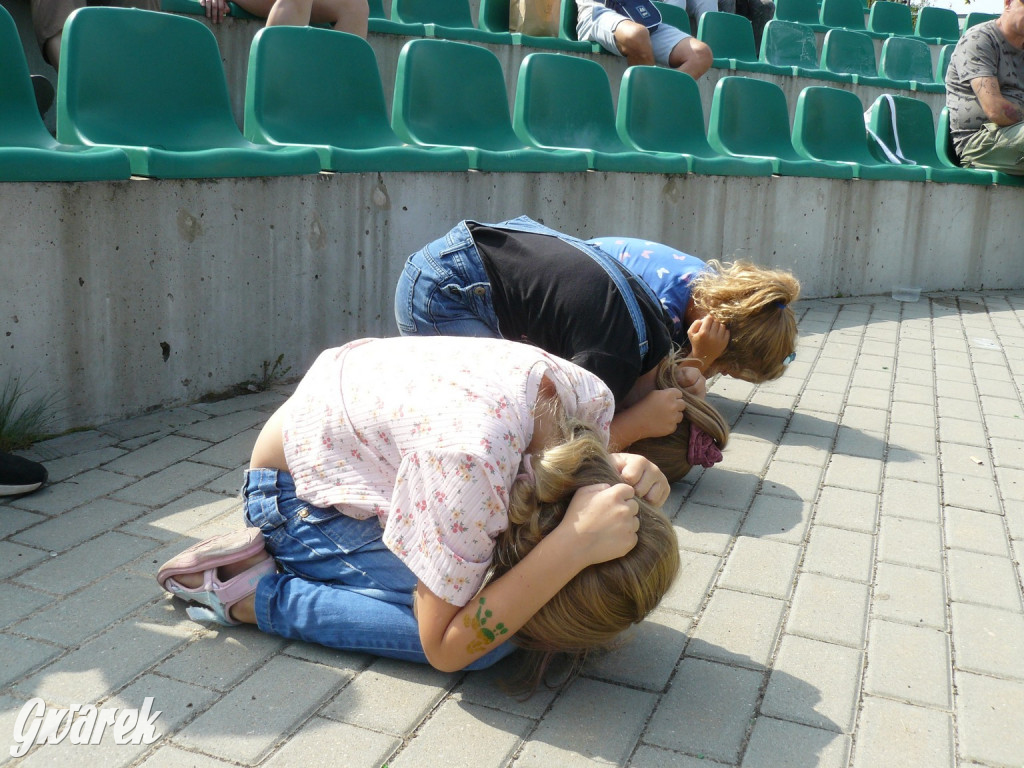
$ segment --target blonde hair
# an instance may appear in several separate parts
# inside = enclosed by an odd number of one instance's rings
[[[668,435],[641,439],[628,447],[628,452],[642,455],[657,465],[670,482],[675,482],[685,476],[692,467],[688,457],[691,424],[697,426],[709,435],[720,449],[724,449],[728,441],[729,428],[721,414],[711,405],[704,400],[681,389],[686,407],[684,416],[674,432]],[[656,389],[679,388],[676,376],[676,366],[686,364],[677,350],[664,358],[659,365],[655,385]]]
[[[796,348],[797,331],[796,318],[790,306],[799,297],[800,285],[796,277],[788,271],[764,269],[748,261],[725,262],[713,260],[707,262],[709,269],[694,280],[691,296],[695,306],[724,324],[730,330],[730,340],[724,352],[713,364],[728,369],[732,376],[754,383],[772,380],[781,376],[785,369],[784,361]]]
[[[521,692],[531,693],[547,676],[551,662],[561,654],[568,663],[568,680],[581,666],[589,651],[610,646],[621,632],[641,620],[656,607],[672,583],[679,568],[678,544],[673,527],[661,510],[638,497],[640,525],[637,544],[623,557],[589,566],[574,577],[519,630],[511,641],[528,653],[512,687]],[[510,494],[509,526],[497,540],[491,579],[508,571],[561,522],[576,489],[598,483],[614,484],[623,482],[600,438],[588,425],[560,416],[557,422],[564,441],[532,456],[533,481],[522,476],[513,484]]]

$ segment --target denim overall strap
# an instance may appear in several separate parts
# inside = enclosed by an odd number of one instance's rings
[[[617,260],[602,250],[590,245],[579,239],[544,226],[526,216],[522,216],[494,225],[496,228],[554,236],[583,252],[599,265],[605,271],[616,286],[623,298],[637,334],[640,357],[645,358],[649,349],[649,342],[647,336],[647,327],[635,295],[632,284],[638,285],[647,295],[655,307],[661,308],[661,304],[651,288],[640,278],[633,276],[632,283],[626,275],[630,274]]]

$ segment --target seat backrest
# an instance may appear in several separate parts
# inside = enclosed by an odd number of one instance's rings
[[[509,32],[510,0],[479,0],[478,17],[478,25],[480,29],[489,32],[502,33]]]
[[[663,22],[678,29],[684,33],[691,34],[690,18],[685,8],[671,3],[661,2],[658,0],[653,0],[655,6],[662,15]]]
[[[710,46],[715,58],[725,58],[743,61],[757,61],[757,56],[754,40],[751,21],[747,18],[738,14],[719,12],[707,12],[702,15],[698,23],[698,38]]]
[[[387,15],[384,9],[383,2],[382,0],[368,0],[369,18],[382,19],[387,19]]]
[[[40,138],[51,139],[40,116],[36,103],[24,51],[15,22],[7,10],[0,5],[0,116],[0,146],[34,145]]]
[[[712,147],[723,153],[777,157],[784,159],[800,159],[792,145],[788,108],[785,95],[779,86],[771,82],[738,76],[727,76],[720,79],[714,91],[708,131],[708,141]]]
[[[444,27],[467,28],[474,28],[471,11],[468,0],[392,0],[391,14],[392,20],[404,23],[432,23]]]
[[[60,142],[149,146],[175,150],[230,146],[243,140],[233,117],[220,52],[214,34],[201,22],[193,18],[131,8],[85,7],[72,12],[65,25],[62,41],[57,100],[57,131]]]
[[[934,80],[942,84],[945,80],[945,76],[948,69],[951,57],[956,45],[955,42],[941,46],[935,66]]]
[[[410,40],[403,46],[398,59],[392,114],[392,126],[398,136],[406,141],[459,146],[494,147],[510,144],[523,145],[513,131],[504,76],[497,56],[485,48],[467,43],[433,39]]]
[[[381,137],[395,141],[388,119],[381,80],[374,51],[364,39],[344,32],[306,27],[274,26],[261,29],[253,39],[249,57],[245,111],[245,135],[255,141],[338,146],[354,148],[379,146]],[[312,88],[295,86],[314,82],[322,82],[322,87]]]
[[[941,164],[956,167],[962,167],[955,149],[950,130],[949,108],[944,106],[940,111],[936,126],[936,152]]]
[[[860,98],[854,93],[836,88],[820,86],[811,86],[803,89],[799,96],[794,114],[793,142],[796,147],[804,147],[814,158],[874,164],[875,161],[868,150],[862,104]]]
[[[884,41],[879,59],[879,73],[884,77],[894,80],[927,83],[933,82],[932,60],[929,45],[922,40],[906,37],[893,37]]]
[[[777,19],[773,19],[765,25],[760,53],[760,60],[774,65],[802,67],[815,70],[818,66],[815,32],[804,24]]]
[[[652,66],[634,66],[628,68],[622,76],[616,116],[616,126],[619,136],[630,146],[649,151],[679,152],[689,154],[707,154],[710,150],[706,135],[703,109],[698,86],[691,76],[681,71]],[[671,110],[665,108],[666,103],[672,105]]]
[[[959,21],[958,15],[952,9],[932,6],[922,6],[918,12],[915,30],[917,36],[928,38],[936,38],[953,41],[957,40],[960,36]]]
[[[845,29],[833,29],[826,33],[822,46],[821,59],[822,68],[832,72],[875,77],[878,73],[873,40],[863,33]]]
[[[941,167],[935,148],[936,131],[931,107],[927,103],[908,97],[892,95],[895,110],[896,128],[898,134],[899,146],[904,156],[926,166]],[[869,125],[874,133],[893,150],[897,147],[893,129],[892,112],[884,96],[880,96],[871,106]]]
[[[602,151],[622,151],[626,149],[616,133],[615,114],[608,75],[597,61],[554,53],[531,53],[524,58],[519,69],[513,118],[514,130],[523,141],[543,146],[581,148]]]
[[[561,5],[559,21],[559,35],[561,38],[573,41],[578,41],[577,30],[577,7],[574,0],[562,0]]]
[[[913,24],[912,13],[909,5],[888,0],[877,0],[871,5],[867,28],[873,32],[901,35],[913,35]]]
[[[815,25],[820,24],[819,7],[817,0],[776,0],[776,6],[775,19]]]
[[[968,29],[976,25],[999,18],[1000,14],[977,12],[970,12],[966,15],[963,27],[964,33]]]
[[[856,30],[865,30],[864,8],[861,0],[822,0],[820,8],[820,23],[829,27]]]

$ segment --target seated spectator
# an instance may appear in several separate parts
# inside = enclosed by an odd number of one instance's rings
[[[609,236],[589,240],[587,244],[600,248],[644,280],[658,296],[669,318],[672,339],[684,349],[704,375],[723,374],[754,383],[758,383],[779,378],[795,355],[797,324],[791,305],[799,296],[799,282],[791,273],[779,270],[767,270],[748,262],[722,264],[714,260],[707,262],[662,244],[642,239]]]
[[[955,149],[963,166],[998,170],[1015,174],[1024,174],[1024,3],[1017,0],[1004,0],[1004,10],[998,19],[982,23],[967,30],[955,46],[945,78],[951,135]]]
[[[596,42],[609,52],[626,58],[629,66],[658,64],[685,72],[695,79],[700,77],[711,67],[713,56],[709,46],[676,28],[664,23],[650,29],[605,6],[600,0],[576,0],[578,17],[577,22],[577,35],[580,40]]]
[[[305,26],[311,24],[330,24],[337,30],[355,34],[363,38],[367,38],[369,9],[367,0],[236,0],[236,4],[253,15],[266,18],[268,26]],[[224,16],[229,15],[230,9],[227,0],[199,0],[206,10],[207,17],[214,23],[219,23]]]
[[[156,11],[160,11],[160,0],[95,0],[87,2],[86,0],[30,0],[30,8],[35,35],[44,59],[55,69],[58,69],[63,27],[68,17],[75,9],[89,5],[101,5],[121,7],[134,7]]]

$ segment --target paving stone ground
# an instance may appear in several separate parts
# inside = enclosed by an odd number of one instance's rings
[[[912,304],[881,297],[803,301],[797,305],[801,336],[797,359],[778,382],[757,386],[726,379],[712,381],[711,397],[734,428],[724,463],[679,482],[666,506],[678,533],[683,565],[679,580],[656,613],[617,650],[593,660],[569,688],[515,701],[495,685],[503,670],[458,675],[274,638],[252,628],[204,629],[162,592],[153,578],[157,565],[189,544],[241,524],[236,492],[258,427],[287,394],[285,389],[163,411],[46,441],[27,455],[46,462],[52,482],[38,493],[0,504],[0,743],[0,763],[22,766],[143,766],[147,768],[266,766],[516,768],[611,765],[638,768],[1020,768],[1024,763],[1024,620],[1021,565],[1024,534],[1024,291],[929,295]],[[12,759],[19,716],[36,696],[49,706],[142,707],[147,696],[158,715],[153,744],[117,744],[109,730],[99,744],[46,743]]]

